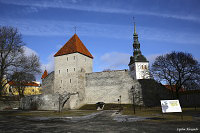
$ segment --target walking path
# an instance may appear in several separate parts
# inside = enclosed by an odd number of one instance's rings
[[[0,133],[23,133],[27,132],[32,133],[30,132],[45,133],[53,132],[68,133],[74,133],[78,132],[82,133],[87,132],[85,133],[92,132],[101,132],[116,133],[121,132],[142,133],[152,133],[156,132],[163,133],[169,133],[177,132],[178,128],[188,129],[186,128],[194,129],[198,129],[198,133],[200,131],[200,127],[199,123],[200,121],[188,122],[162,122],[160,123],[158,122],[142,121],[147,118],[139,117],[122,116],[119,114],[117,114],[113,111],[99,111],[101,112],[94,113],[86,116],[64,117],[44,117],[22,116],[11,116],[7,115],[3,116],[0,116]]]

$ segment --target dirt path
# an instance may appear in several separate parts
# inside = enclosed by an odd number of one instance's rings
[[[21,116],[17,116],[1,115],[0,118],[0,133],[4,133],[11,132],[16,133],[35,132],[40,133],[40,132],[44,133],[55,132],[65,133],[69,132],[74,133],[78,132],[82,133],[87,132],[101,132],[116,133],[121,132],[142,133],[152,133],[156,132],[163,133],[169,133],[178,132],[177,130],[182,128],[187,130],[187,128],[190,129],[198,129],[198,133],[200,130],[200,121],[188,122],[165,122],[157,123],[159,122],[142,121],[138,121],[130,122],[124,121],[120,122],[114,119],[116,116],[111,115],[115,112],[111,111],[103,111],[98,113],[80,117],[76,117],[56,118],[50,118],[48,117],[40,119],[40,117]],[[183,132],[185,131],[180,131]]]

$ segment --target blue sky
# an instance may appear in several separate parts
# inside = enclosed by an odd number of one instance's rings
[[[128,69],[129,58],[133,53],[132,42],[133,44],[133,15],[135,18],[142,52],[149,60],[151,64],[156,56],[174,51],[182,51],[192,53],[197,60],[200,60],[200,7],[200,0],[0,0],[0,25],[17,27],[23,36],[23,40],[26,44],[26,52],[28,53],[35,52],[40,58],[43,71],[46,67],[49,72],[53,70],[53,56],[66,42],[74,33],[74,26],[77,26],[77,34],[94,57],[93,68],[95,72],[110,68],[111,69]]]

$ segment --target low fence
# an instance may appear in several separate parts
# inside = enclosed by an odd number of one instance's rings
[[[200,90],[191,90],[189,91],[188,91],[180,93],[179,100],[182,107],[200,107]]]

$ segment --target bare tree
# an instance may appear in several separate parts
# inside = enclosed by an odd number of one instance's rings
[[[39,57],[37,55],[33,54],[29,56],[25,55],[23,46],[25,45],[22,40],[22,36],[21,35],[16,28],[10,27],[0,27],[0,95],[1,97],[3,91],[6,87],[6,86],[9,82],[13,81],[16,86],[20,96],[23,96],[24,88],[24,84],[28,82],[32,81],[36,78],[35,77],[34,75],[39,73],[41,72],[40,67]]]
[[[24,96],[24,94],[25,88],[27,83],[32,81],[36,79],[35,78],[34,75],[28,73],[22,72],[15,72],[12,76],[13,79],[12,84],[13,82],[12,86],[14,86],[14,87],[18,93],[20,98]]]
[[[8,78],[11,77],[11,76],[13,72],[13,67],[15,67],[17,63],[18,59],[23,53],[23,48],[24,44],[22,41],[22,37],[19,33],[17,29],[12,27],[0,27],[0,97],[2,94],[2,92],[6,86]]]
[[[155,61],[152,65],[151,71],[155,79],[161,82],[165,82],[170,85],[172,91],[175,86],[176,96],[176,98],[179,98],[179,91],[181,88],[190,89],[189,86],[189,84],[194,83],[199,83],[200,75],[200,65],[197,60],[195,60],[193,56],[189,53],[179,52],[171,52],[171,53],[164,55],[158,56],[155,60]]]
[[[15,87],[17,90],[20,97],[20,98],[24,96],[24,91],[27,83],[35,80],[35,75],[41,72],[40,67],[39,56],[38,58],[35,54],[31,54],[33,55],[27,56],[23,55],[19,58],[17,63],[15,67],[13,69],[14,72],[11,78],[14,83]]]

